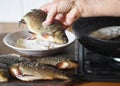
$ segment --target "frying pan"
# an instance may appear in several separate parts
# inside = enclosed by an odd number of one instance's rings
[[[111,17],[106,16],[104,17],[92,17],[80,18],[76,21],[74,22],[73,26],[73,30],[75,33],[76,37],[81,44],[88,49],[100,54],[107,56],[118,57],[120,57],[120,40],[105,40],[94,38],[89,36],[89,32],[90,33],[99,29],[102,28],[110,26],[120,26],[120,17]]]

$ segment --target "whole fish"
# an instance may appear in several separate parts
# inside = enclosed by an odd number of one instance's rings
[[[21,63],[14,64],[10,67],[10,71],[13,76],[23,81],[27,81],[40,80],[46,80],[61,79],[65,80],[69,79],[69,78],[66,73],[59,69],[53,66],[45,64],[43,64],[35,62],[23,62]]]
[[[36,57],[35,61],[39,63],[52,65],[58,67],[60,69],[66,69],[77,68],[78,66],[78,65],[77,61],[74,60],[69,57],[62,55],[64,56],[59,55],[56,55],[52,56],[40,57]]]
[[[89,34],[90,37],[96,38],[104,40],[109,40],[117,38],[119,35],[120,37],[120,26],[111,26],[107,27],[101,28],[100,29]]]
[[[5,64],[8,66],[12,65],[13,64],[26,61],[31,61],[27,58],[21,57],[20,55],[16,54],[7,54],[5,55],[0,55],[0,63]]]
[[[46,20],[47,15],[48,14],[44,12],[41,10],[36,9],[32,10],[31,12],[29,12],[25,15],[23,17],[19,23],[19,24],[24,23],[26,24],[29,29],[29,30],[33,35],[34,36],[30,39],[33,39],[38,38],[38,39],[52,42],[60,44],[64,44],[68,42],[68,39],[65,33],[65,30],[61,24],[57,20],[52,24],[47,26],[43,26],[42,23],[42,22]]]

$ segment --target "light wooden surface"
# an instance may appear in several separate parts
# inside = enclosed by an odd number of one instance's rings
[[[3,38],[6,33],[13,32],[21,30],[22,30],[24,29],[20,29],[18,28],[16,23],[0,23],[0,38]],[[75,86],[120,86],[120,83],[118,82],[81,82],[74,85]],[[6,50],[4,50],[3,49],[3,43],[1,39],[0,44],[0,54],[4,54],[5,53],[5,54],[10,52]],[[25,26],[20,27],[23,28],[25,28]],[[14,52],[12,49],[10,50]],[[54,85],[49,85],[52,86]],[[2,51],[6,51],[4,52]],[[49,86],[48,84],[47,86]],[[56,84],[55,86],[57,86]],[[0,86],[1,86],[1,85],[0,84]],[[38,86],[38,85],[37,84],[37,86]]]

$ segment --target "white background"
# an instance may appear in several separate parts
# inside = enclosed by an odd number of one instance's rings
[[[24,14],[32,9],[34,9],[37,8],[35,9],[41,8],[39,7],[46,3],[52,0],[0,0],[0,22],[17,22],[21,19]]]

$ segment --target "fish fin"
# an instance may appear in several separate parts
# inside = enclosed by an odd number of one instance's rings
[[[38,9],[31,9],[32,12],[40,11]]]
[[[42,33],[42,36],[45,38],[50,38],[48,37],[52,35],[48,33]]]
[[[65,62],[61,62],[55,65],[57,66],[57,67],[61,69],[68,69],[77,68],[78,67],[78,63],[75,61],[63,61]]]
[[[60,69],[64,69],[68,68],[69,64],[67,61],[65,62],[60,62],[57,64],[55,65]]]
[[[69,85],[69,86],[74,86],[75,83],[82,83],[83,82],[83,80],[80,75],[77,75],[77,74],[72,74],[72,75],[69,75],[70,78],[71,78],[68,84],[70,83],[70,84],[72,84],[72,85]],[[67,83],[66,84],[67,84]],[[68,85],[67,86],[68,86]]]
[[[45,81],[46,79],[49,80],[53,80],[53,78],[49,76],[44,77]]]
[[[62,79],[61,82],[62,84],[63,82],[64,86],[73,86],[77,83],[82,83],[83,81],[79,75],[74,74],[72,75],[68,75],[69,79],[63,80]],[[59,80],[59,81],[60,81],[60,80]]]

